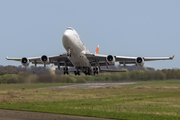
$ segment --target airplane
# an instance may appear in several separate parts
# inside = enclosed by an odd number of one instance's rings
[[[80,75],[80,72],[82,72],[86,75],[92,75],[99,74],[99,72],[126,72],[123,70],[117,70],[109,69],[109,66],[115,64],[115,62],[119,62],[119,64],[124,64],[122,65],[126,66],[126,64],[134,64],[137,66],[143,66],[145,61],[164,60],[171,60],[175,57],[131,57],[123,56],[105,55],[99,54],[99,46],[97,46],[95,53],[90,53],[86,46],[84,44],[76,31],[76,30],[71,27],[68,27],[65,31],[62,38],[62,42],[64,47],[67,52],[62,54],[50,56],[42,55],[41,57],[37,57],[27,58],[26,57],[20,58],[10,58],[6,57],[7,61],[8,60],[20,61],[22,65],[26,67],[29,66],[30,62],[36,66],[38,65],[36,64],[42,64],[46,67],[47,64],[53,64],[57,66],[59,70],[61,65],[63,68],[64,75],[69,73],[68,67],[75,67],[76,69],[74,72],[75,75]],[[107,69],[101,69],[101,66],[106,66]]]

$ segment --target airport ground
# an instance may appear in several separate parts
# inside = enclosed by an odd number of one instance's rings
[[[91,119],[99,118],[118,119],[122,120],[129,119],[127,120],[136,119],[152,119],[154,120],[165,119],[169,120],[180,119],[180,80],[161,80],[159,81],[135,82],[135,84],[129,83],[131,84],[124,85],[117,83],[116,84],[108,83],[110,86],[106,85],[105,83],[101,84],[96,83],[95,87],[90,87],[86,89],[88,87],[75,87],[78,86],[90,86],[87,84],[83,84],[69,85],[72,87],[62,85],[64,86],[58,87],[51,87],[55,85],[53,84],[5,84],[7,85],[1,84],[0,87],[0,109],[4,109],[0,112],[1,118],[7,118],[1,115],[4,110],[4,115],[8,112],[5,109],[16,110],[25,111],[42,112],[32,118],[37,119],[39,115],[43,117],[42,113],[52,113],[58,116],[59,114],[70,115],[78,115],[73,118],[77,117],[77,116],[96,117]],[[65,120],[65,118],[71,120],[70,117],[64,116],[66,117],[54,118],[49,119],[60,119]],[[19,116],[23,116],[23,113],[19,115]],[[20,120],[20,118],[16,118],[18,119],[13,120]],[[60,86],[60,83],[57,84]]]

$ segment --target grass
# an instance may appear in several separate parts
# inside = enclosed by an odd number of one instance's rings
[[[165,80],[167,81],[162,81],[140,82],[139,84],[119,86],[109,87],[104,88],[82,89],[22,89],[0,90],[0,109],[10,109],[19,110],[32,111],[52,113],[69,114],[74,115],[88,116],[106,118],[111,118],[123,120],[132,120],[137,119],[142,120],[147,119],[160,120],[158,119],[169,120],[180,119],[180,80]]]

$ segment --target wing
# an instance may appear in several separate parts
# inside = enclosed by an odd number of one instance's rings
[[[6,57],[7,60],[20,61],[21,61],[22,58],[10,58]]]
[[[117,62],[118,60],[120,64],[136,64],[136,61],[138,57],[129,57],[121,56],[117,56],[115,57]],[[143,57],[141,58],[145,61],[150,61],[163,60],[171,60],[175,57],[174,56],[172,57]]]
[[[41,60],[39,59],[42,57],[31,57],[33,58],[28,58],[30,62],[35,61]],[[7,60],[20,61],[21,61],[22,58],[12,58],[6,57]]]
[[[55,65],[59,65],[58,64],[61,66],[72,66],[73,68],[73,65],[67,57],[65,52],[64,54],[50,56],[46,56],[49,58],[49,63],[51,63]],[[28,62],[32,62],[32,64],[43,64],[41,60],[41,57],[33,57],[31,58],[26,58],[30,61]],[[10,58],[6,57],[7,60],[21,61],[22,58]]]
[[[98,64],[100,65],[98,66],[105,66],[109,65],[107,62],[106,57],[107,59],[108,55],[92,54],[86,54],[86,56],[89,60],[92,66],[94,66]],[[121,64],[125,64],[123,65],[130,64],[136,64],[136,61],[138,57],[134,57],[120,56],[114,56],[116,62],[119,62]],[[145,61],[149,61],[162,60],[171,60],[175,57],[174,56],[172,57],[143,57],[141,58]]]

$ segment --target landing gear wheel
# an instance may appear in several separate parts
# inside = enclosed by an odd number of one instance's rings
[[[90,72],[89,71],[85,71],[85,75],[90,75]]]
[[[75,76],[76,75],[80,75],[80,71],[76,70],[78,71],[74,71]]]
[[[75,76],[78,74],[76,73],[78,72],[74,71]]]
[[[69,69],[64,67],[63,69],[64,71],[64,75],[67,74],[68,75],[69,74],[68,70]]]
[[[87,77],[88,74],[85,70],[85,74]]]

